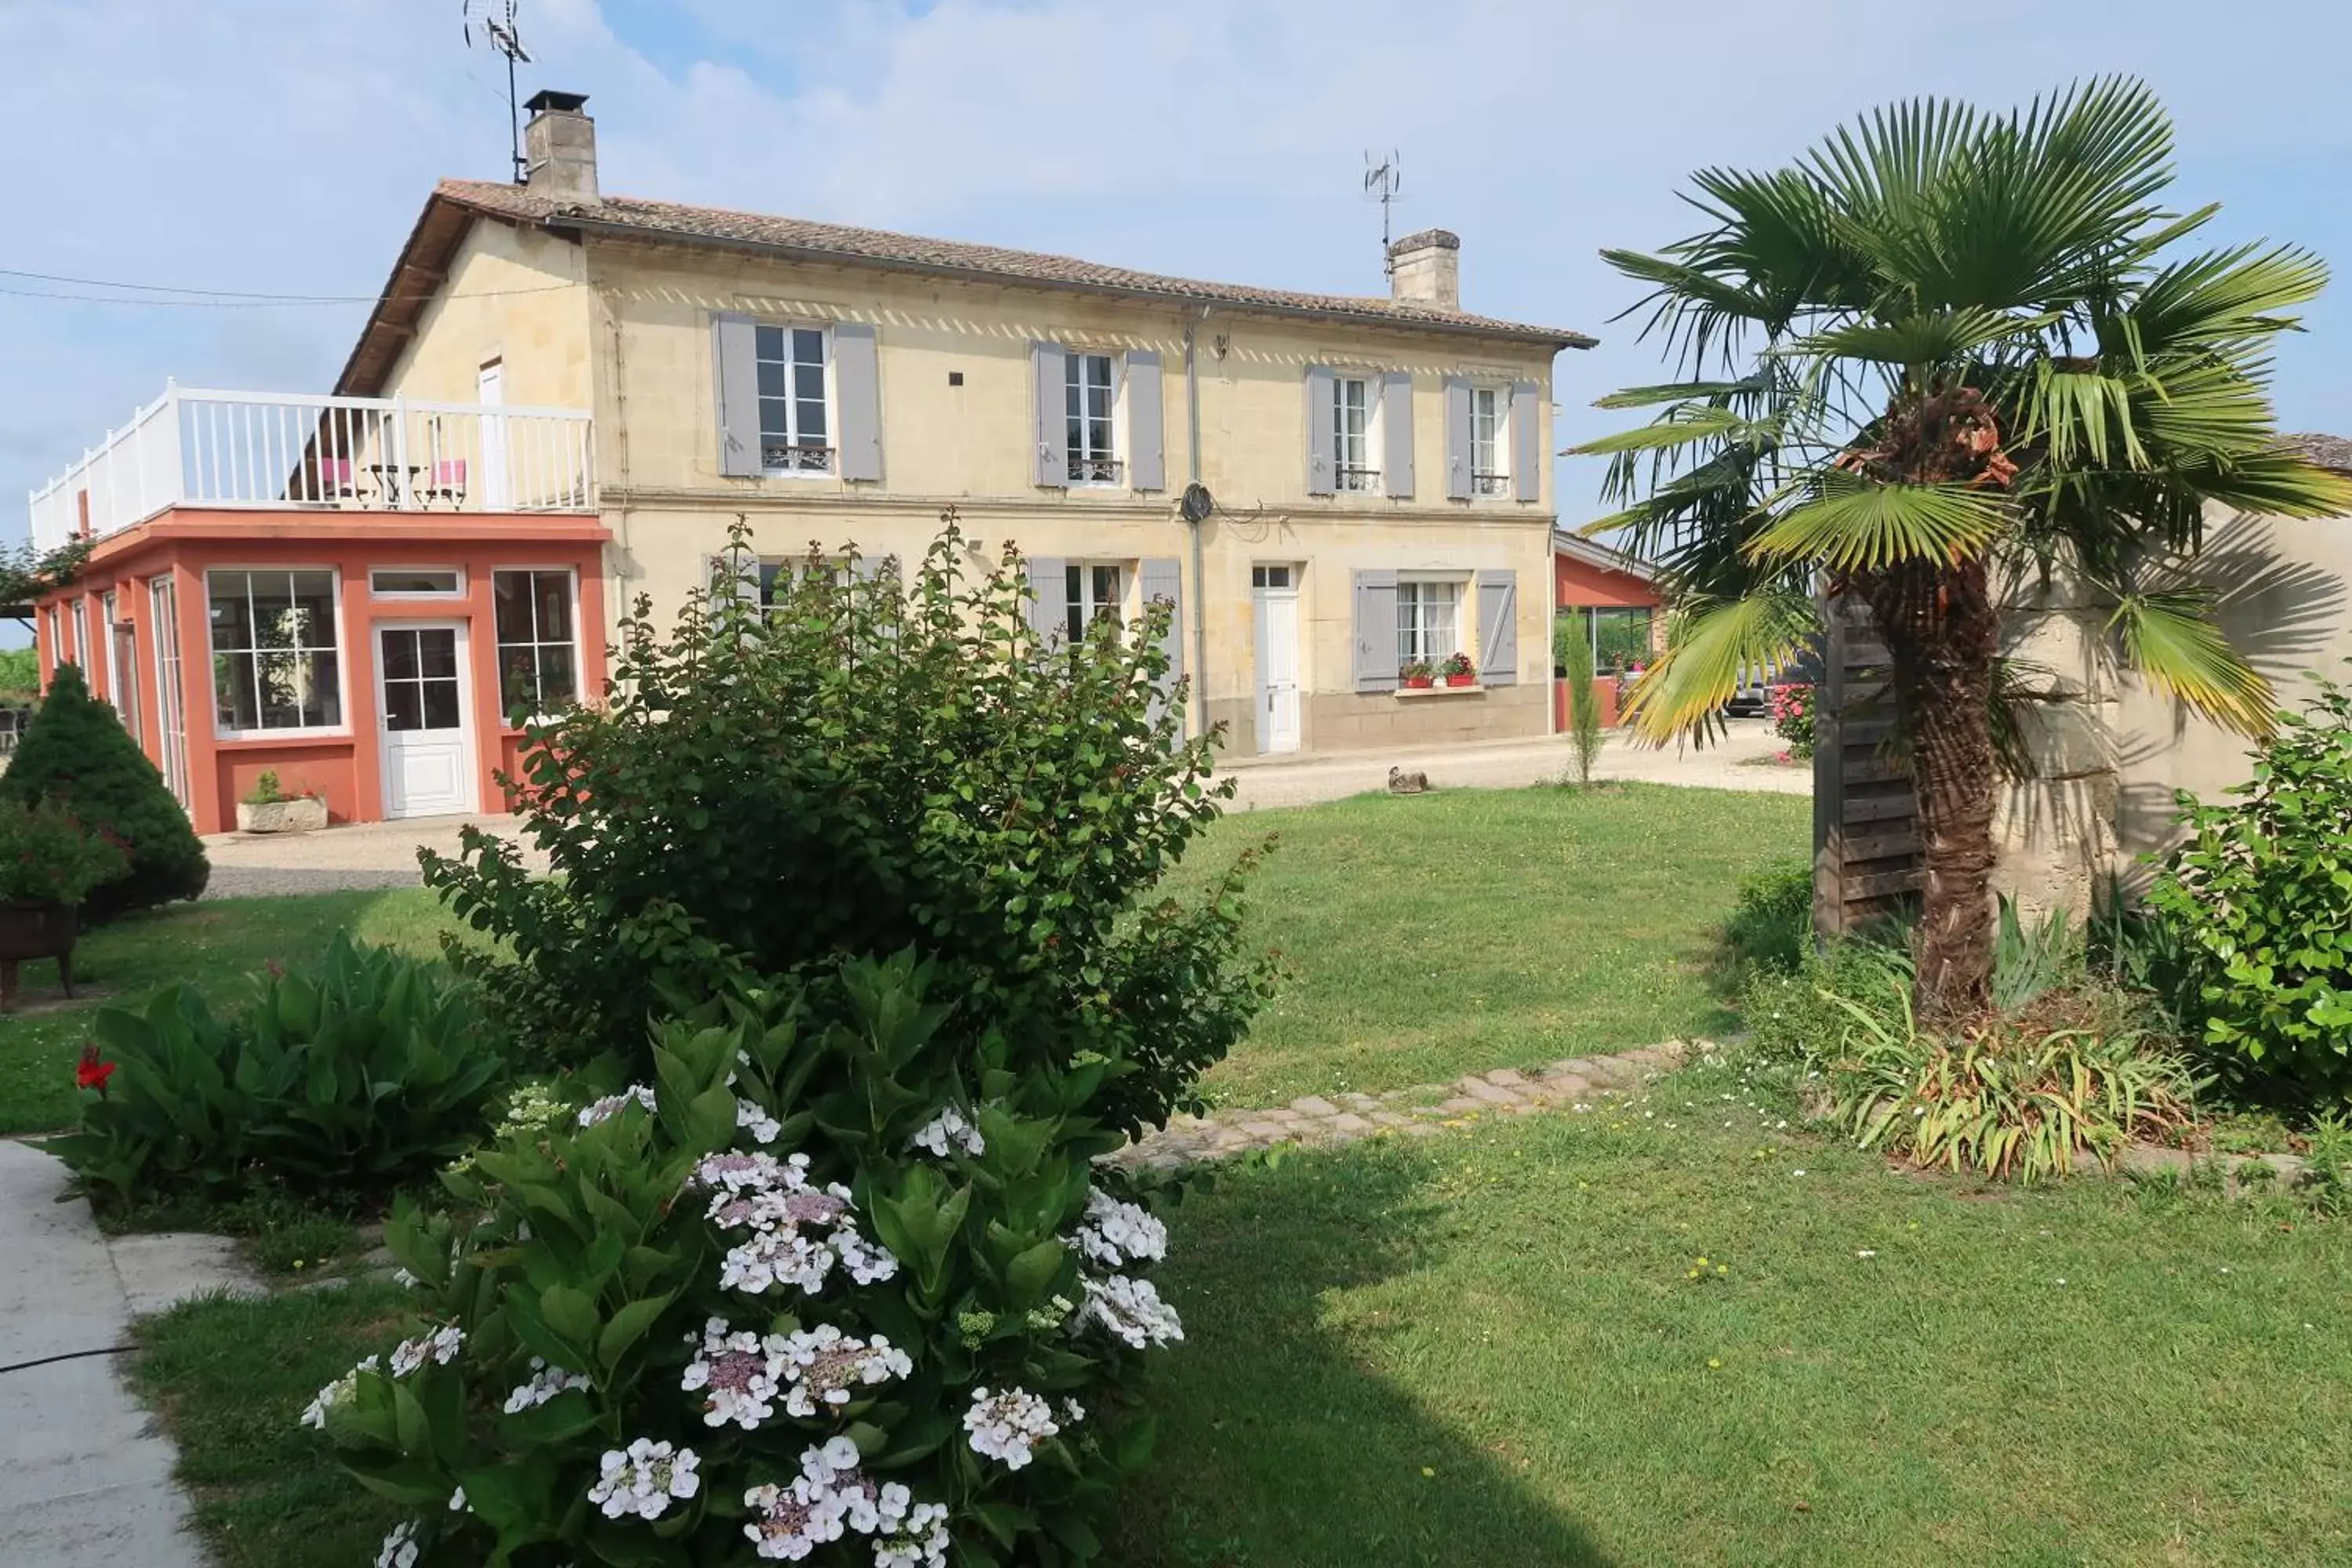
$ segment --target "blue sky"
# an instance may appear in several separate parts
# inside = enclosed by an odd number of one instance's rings
[[[2182,203],[2223,202],[2213,237],[2300,241],[2348,274],[2281,352],[2277,394],[2286,426],[2352,433],[2352,119],[2340,112],[2352,12],[2337,0],[1982,0],[1961,10],[1832,0],[522,0],[522,32],[537,57],[522,83],[586,91],[598,121],[604,188],[1046,249],[1193,276],[1332,291],[1380,291],[1379,215],[1359,191],[1366,147],[1401,150],[1406,180],[1399,224],[1460,232],[1466,307],[1594,332],[1603,345],[1559,363],[1562,441],[1609,427],[1586,404],[1612,386],[1658,378],[1658,355],[1613,317],[1636,293],[1596,259],[1601,246],[1657,247],[1692,226],[1675,195],[1693,167],[1779,163],[1868,105],[1929,92],[2004,106],[2079,75],[2120,70],[2147,77],[2177,117]],[[5,0],[0,26],[0,269],[215,289],[373,296],[436,176],[499,177],[508,153],[501,68],[461,42],[457,0]],[[0,293],[0,540],[24,533],[23,497],[175,375],[185,384],[322,390],[352,346],[362,307],[142,309]],[[1563,514],[1592,509],[1596,466],[1564,467]],[[61,289],[3,276],[0,289]]]

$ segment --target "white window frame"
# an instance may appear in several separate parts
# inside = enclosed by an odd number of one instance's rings
[[[767,478],[824,480],[838,478],[840,468],[840,421],[837,403],[834,333],[829,323],[805,321],[761,321],[753,322],[754,419],[758,426],[761,471]],[[820,365],[826,430],[822,443],[803,444],[799,427],[801,398],[796,384],[801,362],[791,354],[797,346],[796,332],[814,332],[820,340]],[[809,461],[816,465],[777,466],[768,463],[769,437],[763,409],[769,400],[758,389],[758,366],[763,363],[782,363],[787,369],[788,392],[783,400],[787,421],[782,447],[811,453]],[[759,349],[760,333],[772,331],[784,333],[788,356],[782,362],[763,360]]]
[[[1508,499],[1512,492],[1511,458],[1512,454],[1511,398],[1509,388],[1500,384],[1473,383],[1470,387],[1469,449],[1470,488],[1472,500]],[[1481,468],[1479,434],[1480,399],[1491,399],[1492,412],[1491,436],[1486,455],[1490,467]]]
[[[433,563],[406,566],[373,566],[369,568],[370,598],[376,601],[397,602],[408,601],[444,602],[462,599],[467,592],[467,572],[464,567]],[[421,590],[386,590],[376,587],[376,579],[379,573],[422,573],[426,572],[454,574],[455,585],[448,589]]]
[[[50,604],[45,611],[52,668],[71,662],[64,633],[60,604]]]
[[[351,661],[347,653],[342,602],[342,577],[340,568],[327,564],[225,563],[206,566],[199,575],[203,589],[207,655],[215,665],[205,689],[215,738],[223,741],[347,736],[352,733],[349,684]],[[223,652],[255,652],[258,649],[221,649],[214,643],[212,620],[213,576],[232,573],[240,574],[325,573],[330,578],[334,623],[331,643],[306,645],[306,651],[331,651],[336,660],[336,702],[341,720],[333,724],[233,729],[221,722],[217,666]]]
[[[1455,653],[1468,652],[1472,645],[1468,609],[1470,575],[1465,573],[1441,572],[1401,574],[1398,579],[1398,622],[1396,629],[1399,669],[1417,660],[1426,660],[1433,668]],[[1421,607],[1425,604],[1423,589],[1442,585],[1453,589],[1453,647],[1432,649],[1428,618]],[[1406,620],[1409,605],[1412,607],[1410,631]]]
[[[1078,642],[1097,620],[1108,616],[1123,626],[1128,618],[1128,600],[1138,577],[1138,563],[1130,560],[1101,559],[1066,559],[1061,593],[1059,626],[1068,642]],[[1115,574],[1113,595],[1107,600],[1099,595],[1096,574],[1105,570]],[[1074,601],[1070,595],[1070,574],[1077,574],[1079,597]],[[1077,626],[1072,626],[1073,616],[1079,617]]]
[[[1335,372],[1333,381],[1332,479],[1334,494],[1376,497],[1384,494],[1384,480],[1380,458],[1382,452],[1381,382],[1376,373],[1343,369]],[[1348,444],[1349,388],[1360,389],[1362,419],[1356,461],[1350,463]]]
[[[120,713],[121,709],[118,697],[113,645],[115,592],[108,589],[89,601],[99,619],[96,656],[97,681],[103,688],[102,698]]]
[[[579,574],[572,566],[518,562],[493,566],[488,573],[491,595],[488,637],[491,658],[491,674],[498,699],[494,718],[502,731],[516,729],[505,700],[502,655],[507,647],[527,646],[536,649],[562,645],[537,636],[535,598],[533,603],[533,638],[529,644],[509,643],[502,637],[497,622],[497,579],[503,574],[562,574],[567,579],[574,704],[587,701]],[[544,711],[534,711],[526,716],[526,722],[547,720],[551,715]],[[534,672],[539,671],[535,655]]]
[[[1071,489],[1118,489],[1125,486],[1124,383],[1124,354],[1083,347],[1065,350],[1063,417],[1063,468],[1066,483]],[[1108,445],[1099,452],[1070,447],[1068,399],[1073,374],[1079,374],[1081,390],[1086,384],[1079,365],[1093,360],[1101,360],[1108,367],[1106,428]],[[1080,465],[1094,465],[1094,472],[1082,476],[1077,470]],[[1081,425],[1091,424],[1091,417],[1081,415]]]
[[[72,600],[69,607],[72,622],[75,656],[72,662],[82,670],[86,685],[90,674],[88,626],[89,601],[86,595]]]

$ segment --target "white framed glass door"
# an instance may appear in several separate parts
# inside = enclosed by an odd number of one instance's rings
[[[185,811],[190,808],[189,764],[186,748],[186,723],[175,582],[170,576],[159,576],[150,581],[151,626],[157,680],[158,740],[163,774],[168,789]]]
[[[1257,748],[1262,752],[1296,752],[1301,744],[1297,568],[1286,565],[1253,567],[1253,588],[1258,701],[1256,731]]]
[[[385,816],[401,817],[466,813],[475,809],[474,749],[468,716],[466,633],[459,624],[390,622],[377,626],[378,720],[383,764]]]

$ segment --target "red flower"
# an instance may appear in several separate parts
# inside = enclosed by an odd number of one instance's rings
[[[98,1045],[92,1043],[85,1046],[76,1071],[77,1086],[81,1089],[96,1089],[104,1098],[108,1079],[115,1071],[118,1064],[100,1060]]]

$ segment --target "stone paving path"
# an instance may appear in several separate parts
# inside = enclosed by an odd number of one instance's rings
[[[1603,1056],[1567,1058],[1528,1074],[1506,1068],[1466,1077],[1446,1085],[1424,1085],[1373,1095],[1352,1093],[1304,1097],[1277,1109],[1219,1110],[1205,1118],[1181,1116],[1109,1158],[1116,1163],[1170,1172],[1195,1161],[1225,1158],[1286,1144],[1336,1145],[1374,1136],[1427,1137],[1480,1116],[1528,1114],[1591,1106],[1633,1089],[1681,1063],[1689,1049],[1682,1041]]]

